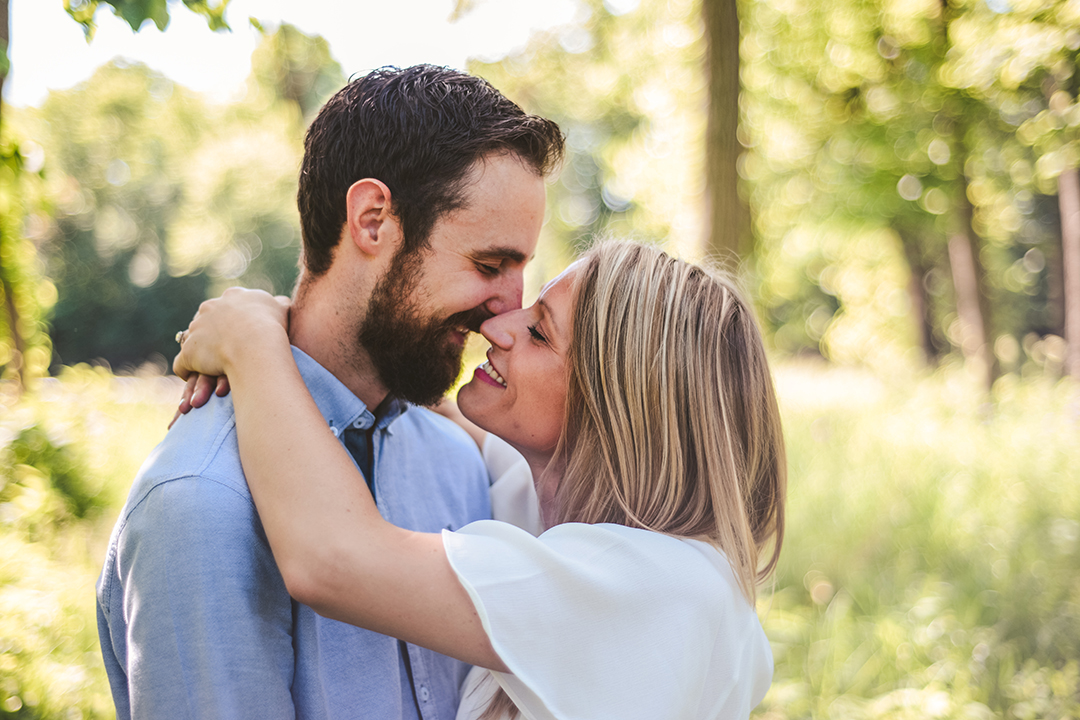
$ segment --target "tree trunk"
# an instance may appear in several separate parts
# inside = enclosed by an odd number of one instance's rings
[[[702,10],[707,44],[705,62],[708,81],[708,109],[706,135],[706,249],[709,256],[727,263],[736,263],[745,249],[745,240],[749,234],[748,213],[738,194],[737,162],[740,152],[738,136],[740,78],[739,73],[739,49],[740,37],[737,0],[702,0]]]
[[[908,290],[912,312],[911,316],[917,331],[919,344],[926,364],[936,365],[938,358],[938,350],[933,341],[933,325],[931,313],[931,303],[924,283],[929,270],[920,251],[919,244],[915,238],[906,233],[898,231],[910,272]]]
[[[1065,370],[1072,378],[1080,380],[1080,176],[1076,168],[1062,171],[1058,181],[1059,206],[1061,219],[1062,248],[1061,253],[1064,278],[1064,335],[1067,345]]]
[[[19,315],[14,293],[14,288],[10,278],[11,269],[4,265],[4,245],[12,241],[4,231],[4,223],[0,223],[0,284],[4,297],[5,321],[14,346],[14,355],[13,362],[16,368],[17,392],[24,387],[25,364],[24,359],[25,345],[19,330]],[[0,61],[3,65],[0,69],[0,96],[2,92],[7,72],[8,48],[10,35],[9,28],[9,0],[0,0],[0,47],[4,56]],[[0,130],[2,132],[3,104],[0,99]]]
[[[948,249],[959,319],[961,326],[961,349],[967,362],[971,364],[988,390],[992,387],[998,371],[991,345],[991,337],[988,308],[989,304],[984,291],[985,283],[979,255],[979,238],[972,226],[973,210],[967,196],[967,178],[961,174],[960,179],[958,211],[961,223],[960,230],[949,239]]]

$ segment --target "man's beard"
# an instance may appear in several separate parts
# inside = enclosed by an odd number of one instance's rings
[[[415,291],[421,268],[423,250],[407,253],[399,252],[372,292],[366,317],[359,327],[357,338],[360,346],[366,351],[382,384],[387,388],[389,395],[420,405],[433,405],[451,388],[461,372],[463,348],[454,336],[459,329],[466,328],[475,332],[491,314],[482,308],[476,308],[442,319],[424,317],[416,304]]]

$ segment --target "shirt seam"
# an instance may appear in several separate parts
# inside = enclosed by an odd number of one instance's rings
[[[122,517],[118,518],[115,533],[116,542],[110,542],[107,552],[106,563],[107,571],[103,585],[103,612],[107,617],[111,617],[112,595],[114,588],[113,570],[117,567],[119,541],[132,515],[149,497],[157,489],[171,482],[188,479],[200,479],[215,483],[227,489],[246,501],[253,508],[255,507],[252,499],[237,490],[228,483],[208,471],[211,465],[217,460],[226,438],[235,431],[235,416],[231,416],[224,424],[208,450],[204,461],[196,471],[163,476],[155,481],[139,498],[137,502],[127,507]]]

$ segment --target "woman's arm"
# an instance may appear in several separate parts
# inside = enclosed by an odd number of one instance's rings
[[[291,596],[325,616],[399,638],[476,665],[506,671],[486,635],[471,600],[449,564],[440,534],[410,532],[386,522],[380,515],[363,478],[338,440],[334,437],[307,390],[293,360],[281,310],[269,296],[255,291],[229,290],[222,299],[203,304],[173,366],[182,378],[193,372],[228,376],[232,391],[240,453],[246,477],[275,558]]]

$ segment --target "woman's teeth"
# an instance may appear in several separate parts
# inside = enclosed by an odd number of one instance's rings
[[[485,373],[503,387],[506,387],[506,382],[498,372],[496,372],[489,361],[485,361],[480,367]]]

